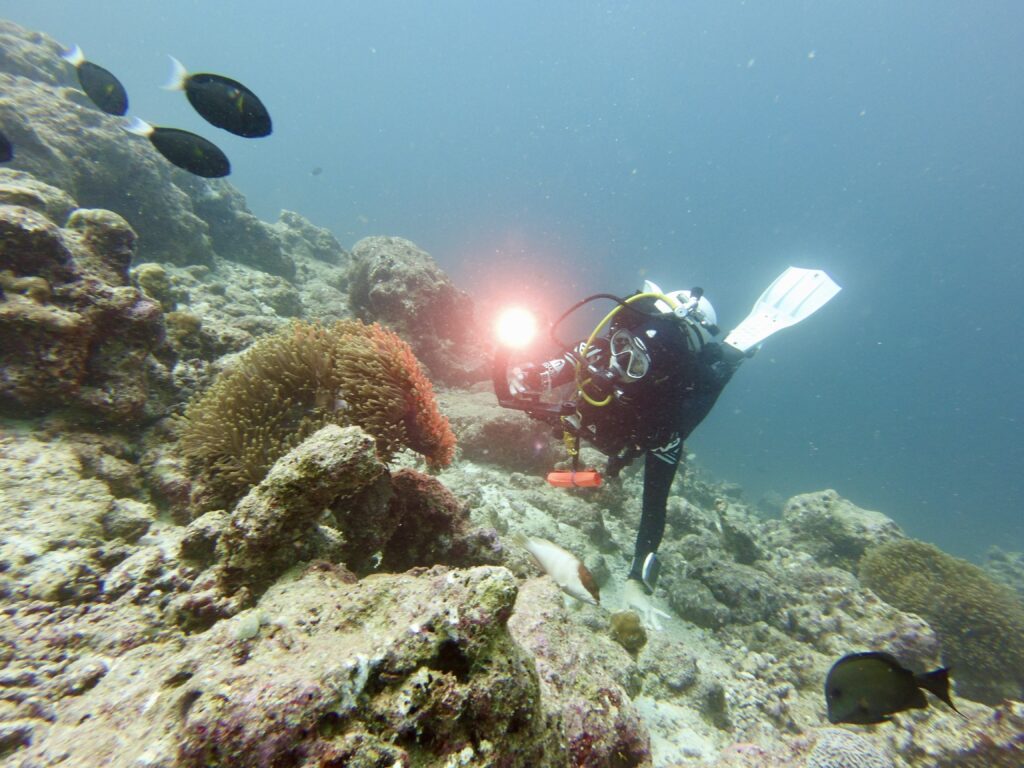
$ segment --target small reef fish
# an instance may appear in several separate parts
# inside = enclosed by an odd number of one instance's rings
[[[518,533],[512,538],[515,544],[527,550],[539,565],[556,583],[565,593],[581,601],[594,605],[599,604],[600,597],[597,585],[591,573],[575,555],[545,539],[533,537],[528,538]]]
[[[189,74],[183,64],[174,57],[170,57],[174,67],[171,77],[165,88],[169,90],[183,90],[195,110],[212,125],[246,138],[256,138],[270,135],[272,128],[270,115],[260,99],[247,87],[235,80],[220,75],[208,73]]]
[[[117,116],[124,116],[128,109],[128,96],[122,84],[111,72],[85,59],[84,54],[79,46],[75,45],[71,50],[62,54],[62,58],[75,67],[78,80],[84,92],[97,107],[106,113]]]
[[[195,175],[207,178],[217,178],[227,176],[230,172],[230,163],[227,157],[216,145],[202,137],[187,131],[173,128],[153,126],[138,118],[133,118],[124,128],[131,133],[148,138],[155,149],[171,163]]]
[[[13,146],[7,137],[2,133],[0,133],[0,162],[7,162],[13,159],[14,155]]]
[[[942,668],[923,674],[916,674],[905,668],[891,655],[879,652],[848,654],[837,661],[829,671],[825,685],[825,692],[829,722],[834,723],[873,724],[890,721],[892,714],[910,709],[927,708],[927,700],[922,690],[928,690],[960,715],[949,695],[948,668]]]

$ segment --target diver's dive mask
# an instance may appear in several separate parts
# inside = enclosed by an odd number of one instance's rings
[[[650,357],[644,343],[625,328],[621,328],[612,334],[610,341],[610,357],[609,368],[623,380],[637,380],[643,378],[647,373],[650,367]]]

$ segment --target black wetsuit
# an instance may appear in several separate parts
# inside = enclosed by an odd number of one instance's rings
[[[612,399],[606,406],[596,406],[583,401],[579,405],[580,435],[609,457],[607,474],[613,476],[641,454],[645,455],[642,511],[630,578],[639,579],[646,556],[658,550],[664,532],[667,499],[683,450],[683,442],[707,415],[744,356],[733,348],[713,342],[704,343],[694,350],[691,340],[696,336],[671,315],[660,317],[631,313],[633,322],[623,323],[647,348],[651,366],[642,378],[625,382],[616,378]],[[573,380],[582,349],[582,344],[559,359],[543,364],[545,384],[556,386]],[[609,342],[602,336],[587,353],[587,364],[606,371],[609,363]]]

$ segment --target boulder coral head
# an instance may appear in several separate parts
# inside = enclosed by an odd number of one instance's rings
[[[184,455],[208,488],[221,502],[231,503],[264,477],[272,463],[325,424],[359,425],[376,439],[379,457],[386,462],[404,446],[423,455],[432,469],[447,467],[454,455],[455,439],[446,418],[439,411],[431,384],[410,349],[396,334],[376,324],[366,325],[358,321],[340,321],[330,328],[313,323],[297,322],[255,343],[232,368],[219,375],[210,388],[191,401],[179,421],[179,444]]]

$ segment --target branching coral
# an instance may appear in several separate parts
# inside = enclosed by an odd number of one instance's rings
[[[860,580],[885,600],[901,610],[918,614],[929,622],[939,636],[943,649],[943,661],[950,666],[960,694],[994,705],[1004,698],[1019,698],[1024,690],[1024,606],[1011,591],[996,583],[977,566],[952,556],[927,543],[908,539],[890,542],[868,550],[860,562]]]
[[[180,447],[192,467],[223,500],[231,502],[262,479],[273,462],[325,424],[358,425],[376,438],[379,457],[386,461],[404,446],[423,454],[431,468],[447,467],[454,455],[455,439],[447,420],[438,409],[431,384],[407,344],[392,332],[376,324],[366,325],[358,321],[341,321],[329,328],[300,321],[255,343],[235,366],[219,376],[212,386],[189,404],[180,422]]]

